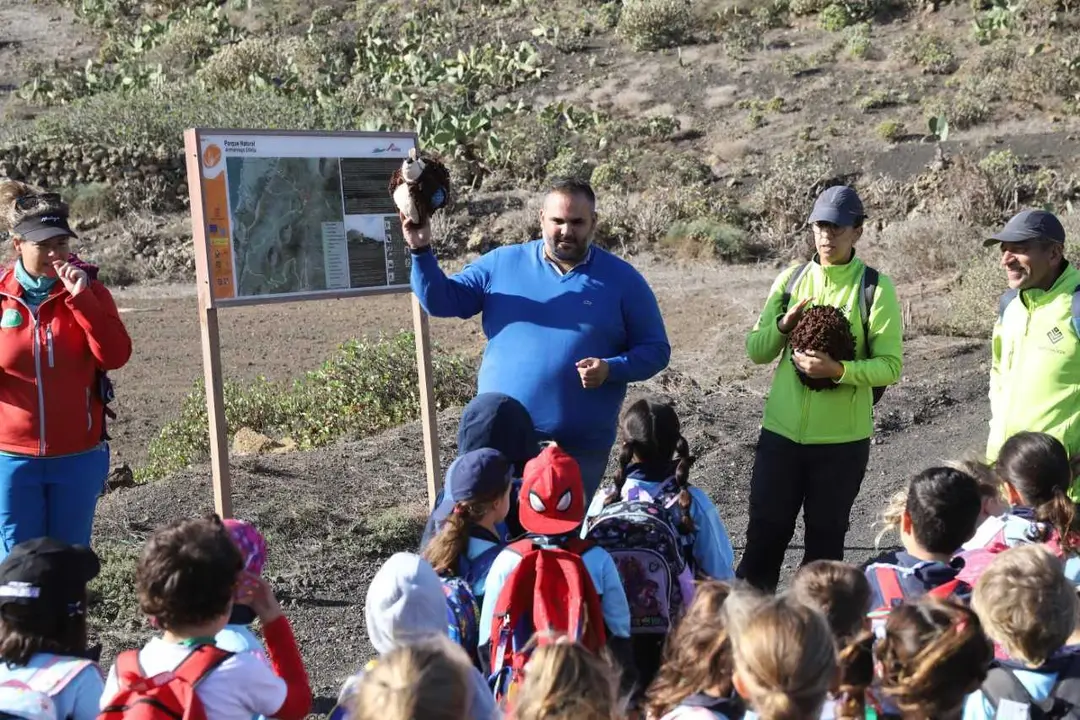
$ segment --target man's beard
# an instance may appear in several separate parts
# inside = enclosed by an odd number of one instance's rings
[[[573,248],[561,249],[559,243],[567,241],[555,241],[545,238],[546,245],[549,251],[555,259],[565,262],[578,262],[584,259],[588,251],[592,241],[591,235],[583,241],[574,240],[567,243]]]

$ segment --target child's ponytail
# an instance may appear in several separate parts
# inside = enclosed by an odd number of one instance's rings
[[[679,489],[679,505],[683,511],[680,523],[682,532],[693,533],[695,529],[690,512],[692,498],[689,489],[689,471],[696,459],[690,452],[687,440],[680,433],[676,445],[675,452],[678,459],[676,465],[674,477]]]
[[[627,469],[633,460],[634,452],[634,441],[625,438],[621,444],[618,459],[617,458],[618,466],[614,478],[614,492],[609,493],[604,502],[604,506],[612,504],[620,500],[622,491],[626,478]]]
[[[873,646],[875,637],[872,631],[866,630],[856,637],[845,647],[840,650],[837,660],[838,666],[838,681],[834,694],[837,700],[835,714],[837,720],[862,720],[865,716],[865,700],[867,692],[874,682],[874,665]]]
[[[1075,463],[1068,455],[1062,443],[1049,434],[1025,431],[1015,434],[1003,444],[994,467],[1001,479],[1011,485],[1025,504],[1034,509],[1036,521],[1046,526],[1032,538],[1042,543],[1050,539],[1051,529],[1057,532],[1062,550],[1067,553],[1077,552],[1080,538],[1074,537],[1074,525],[1077,519],[1075,506],[1067,496],[1075,474]]]
[[[469,540],[469,523],[478,521],[487,509],[486,504],[481,509],[480,504],[466,501],[457,503],[437,533],[424,549],[423,556],[433,567],[440,576],[454,576],[458,574],[460,556],[467,551]]]

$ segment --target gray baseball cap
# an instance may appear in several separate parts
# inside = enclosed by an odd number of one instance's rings
[[[844,185],[837,185],[825,189],[816,200],[808,222],[812,224],[816,222],[825,222],[844,227],[853,227],[857,221],[866,218],[863,203],[854,189]]]
[[[1065,231],[1059,219],[1052,213],[1048,211],[1035,209],[1028,209],[1020,212],[1011,218],[1002,230],[984,241],[984,246],[989,247],[1001,242],[1016,243],[1021,243],[1033,240],[1044,240],[1061,244],[1065,244]]]

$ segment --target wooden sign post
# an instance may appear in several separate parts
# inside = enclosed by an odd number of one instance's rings
[[[412,258],[401,234],[400,221],[388,189],[391,173],[417,144],[416,134],[351,132],[334,133],[255,130],[188,129],[184,139],[195,254],[198,303],[208,415],[215,510],[223,518],[232,517],[232,497],[218,317],[218,308],[411,292],[408,273]],[[432,509],[441,481],[429,324],[426,314],[414,294],[412,304],[429,505]]]

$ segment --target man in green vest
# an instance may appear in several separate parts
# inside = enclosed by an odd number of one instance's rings
[[[1004,229],[985,241],[986,246],[1000,245],[1002,266],[1005,270],[1009,289],[1002,297],[997,322],[993,331],[990,389],[991,414],[987,456],[992,462],[1005,441],[1020,430],[1045,432],[1059,439],[1071,455],[1080,450],[1080,328],[1074,326],[1073,298],[1080,285],[1080,271],[1064,257],[1065,231],[1057,216],[1043,210],[1025,210],[1010,219]],[[1075,486],[1071,494],[1079,495]]]

